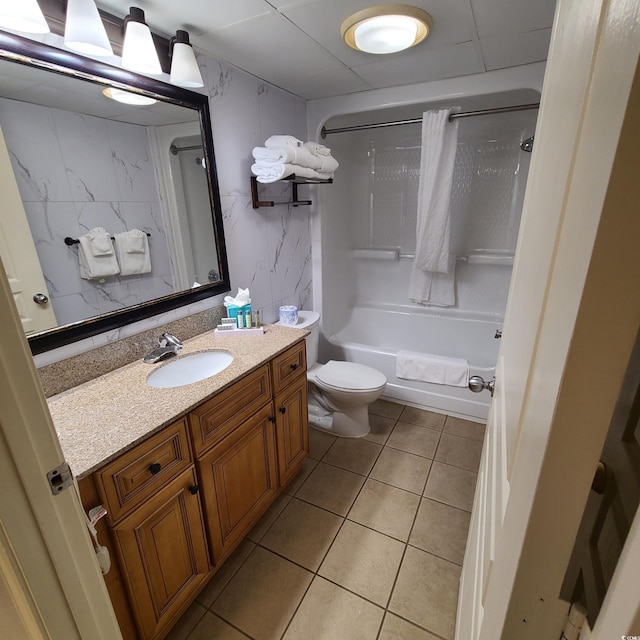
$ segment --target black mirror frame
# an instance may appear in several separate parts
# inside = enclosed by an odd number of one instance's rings
[[[230,284],[222,214],[214,152],[208,96],[184,89],[122,69],[15,35],[0,31],[0,59],[37,67],[50,71],[105,85],[135,91],[167,102],[198,110],[203,143],[203,151],[207,161],[207,172],[220,276],[220,282],[169,295],[122,310],[112,312],[38,333],[28,337],[31,350],[34,355],[115,329],[143,319],[230,291]]]

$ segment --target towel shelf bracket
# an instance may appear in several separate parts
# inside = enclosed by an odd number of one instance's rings
[[[251,175],[251,185],[252,205],[254,209],[265,207],[272,207],[276,204],[285,204],[295,206],[293,207],[312,205],[312,200],[298,200],[298,184],[331,184],[334,179],[320,180],[316,180],[299,177],[292,175],[282,179],[282,181],[287,181],[291,183],[292,187],[292,200],[283,202],[268,201],[259,199],[257,178]]]

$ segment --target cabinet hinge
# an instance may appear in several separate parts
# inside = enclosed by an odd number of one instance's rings
[[[64,462],[57,467],[51,470],[47,474],[47,478],[53,495],[57,495],[73,484],[73,475],[68,463]]]

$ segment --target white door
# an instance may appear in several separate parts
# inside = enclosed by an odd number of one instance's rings
[[[638,110],[634,80],[638,61],[640,4],[637,0],[558,0],[517,252],[496,375],[496,392],[491,410],[462,577],[456,635],[457,640],[495,640],[502,638],[557,640],[569,607],[557,597],[640,319],[640,267],[637,178],[626,174],[637,166]]]
[[[121,637],[117,623],[84,521],[79,500],[71,488],[53,496],[46,474],[64,460],[22,326],[13,301],[13,294],[4,273],[0,270],[0,601],[0,638],[17,637],[114,640]],[[0,167],[0,176],[8,169]]]
[[[24,331],[29,334],[58,326],[31,234],[3,135],[0,129],[0,191],[2,195],[2,206],[0,210],[0,255],[8,278]]]

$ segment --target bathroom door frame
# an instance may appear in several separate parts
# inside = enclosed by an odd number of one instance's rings
[[[493,489],[503,489],[501,504],[492,491],[477,491],[462,577],[456,636],[460,640],[515,638],[519,640],[557,640],[563,628],[570,606],[559,599],[560,588],[640,322],[640,254],[638,250],[640,193],[637,177],[637,140],[640,136],[639,0],[558,0],[519,239],[496,374],[496,393],[492,404],[487,441],[483,455],[479,486],[493,481]],[[630,590],[628,558],[640,555],[640,513],[635,521],[591,638],[607,639],[634,632],[640,613],[637,585]]]

